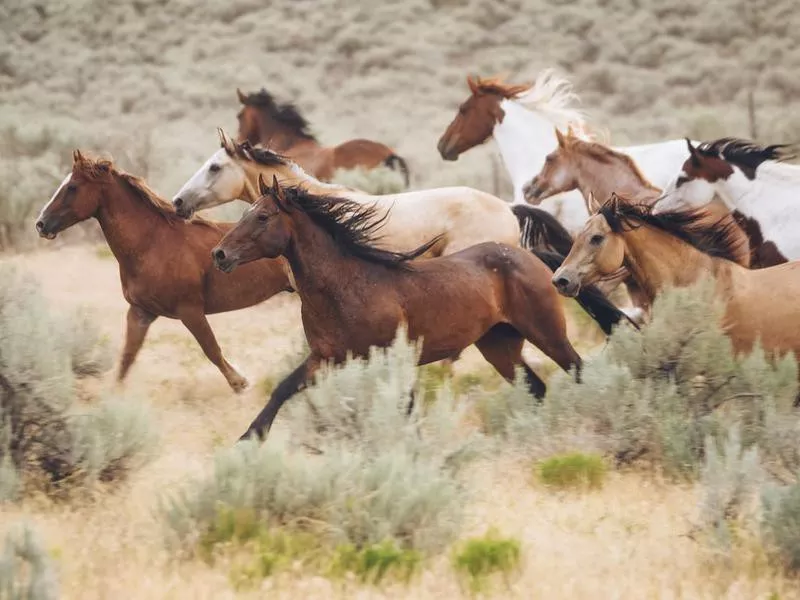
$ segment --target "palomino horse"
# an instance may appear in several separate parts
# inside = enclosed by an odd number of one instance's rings
[[[523,186],[542,168],[546,155],[554,149],[556,142],[553,132],[554,127],[565,128],[570,125],[581,131],[587,129],[583,113],[572,107],[576,98],[568,81],[556,75],[553,70],[544,70],[531,85],[511,85],[498,78],[485,79],[468,77],[467,81],[471,94],[460,106],[457,114],[440,139],[438,149],[444,160],[456,160],[460,154],[492,138],[496,141],[513,185],[515,204],[524,202]],[[646,177],[658,187],[665,186],[688,155],[682,139],[664,142],[621,148],[626,154],[630,154]],[[550,199],[540,206],[555,215],[572,235],[580,231],[588,216],[584,203],[576,192],[569,192]]]
[[[593,205],[597,213],[589,219],[583,231],[576,237],[572,251],[553,277],[553,283],[564,296],[572,296],[582,287],[614,272],[624,264],[651,300],[665,288],[689,286],[703,277],[714,276],[716,283],[716,294],[726,307],[723,324],[736,352],[749,352],[758,340],[767,352],[776,356],[791,352],[800,358],[800,312],[796,303],[800,290],[800,261],[756,270],[746,269],[732,260],[741,253],[741,238],[730,220],[726,225],[704,224],[705,215],[702,211],[652,213],[652,208],[620,200],[618,196],[613,195],[603,206]]]
[[[372,346],[388,347],[401,323],[406,325],[410,340],[422,338],[420,365],[457,356],[472,343],[506,380],[513,381],[516,366],[524,369],[531,393],[538,398],[544,397],[546,385],[524,362],[520,352],[526,338],[565,370],[580,369],[581,359],[567,338],[563,308],[550,281],[552,271],[529,251],[496,242],[481,243],[449,256],[409,262],[425,253],[435,239],[406,254],[382,250],[370,244],[382,220],[376,207],[316,194],[299,186],[282,188],[275,176],[270,188],[259,178],[260,198],[212,252],[217,267],[229,273],[238,265],[264,257],[285,256],[294,273],[310,355],[273,392],[267,404],[242,437],[265,436],[282,404],[306,385],[324,362],[342,363],[350,355],[365,357]]]
[[[800,166],[779,162],[792,157],[786,152],[788,145],[772,145],[764,147],[745,140],[730,138],[722,138],[696,146],[686,139],[690,155],[677,175],[665,189],[664,197],[657,205],[657,210],[674,210],[682,208],[697,208],[707,205],[717,195],[728,208],[744,216],[743,227],[749,230],[752,238],[760,238],[761,242],[754,255],[754,262],[765,267],[800,258]]]
[[[239,123],[238,141],[249,141],[252,145],[263,144],[290,158],[318,179],[325,181],[330,180],[337,169],[352,169],[358,167],[369,169],[382,165],[402,172],[407,188],[409,184],[409,173],[406,161],[391,148],[381,143],[365,139],[354,139],[332,147],[323,147],[309,130],[308,123],[292,104],[278,104],[266,90],[246,95],[237,88],[237,95],[243,107],[237,115]]]
[[[220,129],[221,146],[177,193],[173,201],[177,214],[189,218],[195,211],[239,199],[252,204],[258,199],[257,188],[259,176],[276,177],[281,185],[297,185],[315,194],[346,199],[353,205],[372,205],[386,214],[380,240],[373,240],[385,250],[408,252],[435,238],[438,242],[427,246],[422,258],[436,257],[453,253],[482,242],[494,241],[516,246],[522,243],[553,269],[558,267],[571,246],[570,235],[553,220],[541,219],[541,211],[534,213],[527,207],[520,206],[511,211],[507,203],[491,195],[471,188],[453,187],[414,191],[393,195],[372,196],[340,186],[321,182],[308,175],[295,163],[267,149],[231,142]],[[600,290],[593,288],[585,291],[595,299],[582,295],[576,300],[585,308],[607,302],[604,315],[598,315],[603,331],[608,334],[616,323],[627,316],[602,297]]]
[[[661,197],[661,190],[647,181],[629,156],[600,143],[582,140],[569,132],[565,135],[556,129],[557,148],[547,156],[541,172],[535,176],[527,186],[528,197],[544,199],[565,191],[578,190],[586,202],[587,214],[589,197],[608,198],[613,192],[633,203],[651,206]],[[741,252],[733,258],[744,267],[750,267],[750,248],[745,231],[741,230],[724,206],[714,203],[704,209],[705,218],[714,224],[721,219],[734,222],[730,225],[732,235],[738,235]],[[635,304],[647,313],[651,307],[646,295],[641,293],[635,280],[627,277],[624,281]],[[621,280],[623,270],[616,279]]]
[[[118,371],[118,382],[123,380],[141,348],[150,325],[159,316],[180,319],[195,338],[208,358],[218,367],[234,391],[239,392],[247,387],[247,380],[225,359],[205,315],[236,310],[255,305],[282,291],[292,291],[286,260],[266,260],[255,262],[233,276],[225,276],[212,267],[210,251],[233,225],[197,219],[186,221],[176,215],[169,203],[161,199],[140,179],[119,171],[108,161],[87,159],[75,150],[73,168],[37,218],[36,229],[43,238],[52,239],[68,227],[92,217],[96,218],[119,265],[123,295],[129,304],[125,340]]]

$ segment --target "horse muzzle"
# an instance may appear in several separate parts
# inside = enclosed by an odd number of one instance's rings
[[[38,219],[35,225],[36,230],[40,237],[45,239],[52,240],[56,238],[58,232],[56,229],[55,224],[51,222],[49,223],[42,219]]]
[[[572,277],[568,274],[557,272],[553,276],[551,280],[553,284],[561,295],[566,297],[573,298],[579,294],[581,286],[577,278]]]
[[[176,213],[180,218],[187,219],[191,218],[194,213],[194,209],[186,203],[186,201],[181,196],[176,196],[172,202],[173,207]]]
[[[454,142],[446,143],[444,139],[443,139],[438,142],[437,148],[443,160],[450,161],[455,161],[459,158],[459,153],[454,149],[455,144]]]
[[[523,186],[522,190],[524,198],[529,204],[533,204],[535,205],[539,204],[540,198],[544,190],[540,187],[538,185],[535,179],[529,182]]]
[[[219,247],[217,247],[212,250],[212,256],[215,266],[221,271],[225,273],[229,273],[233,271],[238,264],[238,257],[234,256],[230,253]]]

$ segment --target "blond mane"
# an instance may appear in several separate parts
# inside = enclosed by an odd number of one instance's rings
[[[586,140],[593,140],[593,135],[588,126],[585,113],[574,105],[580,100],[572,87],[571,82],[558,74],[551,67],[540,72],[532,85],[526,86],[525,90],[515,95],[512,99],[525,108],[542,114],[557,127],[565,129],[571,126],[577,137]]]

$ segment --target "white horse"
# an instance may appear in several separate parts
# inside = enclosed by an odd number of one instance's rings
[[[657,204],[658,212],[705,206],[717,195],[731,211],[738,211],[758,224],[763,239],[774,244],[781,255],[788,260],[800,260],[800,166],[778,162],[788,158],[785,145],[760,146],[750,141],[732,138],[723,138],[695,146],[687,140],[686,144],[690,155],[665,189],[663,197]]]
[[[458,113],[441,138],[438,145],[439,152],[444,160],[456,160],[461,153],[492,138],[496,141],[514,188],[513,204],[525,202],[524,187],[543,167],[546,156],[556,148],[555,127],[566,129],[571,126],[576,134],[586,136],[587,125],[584,114],[572,106],[577,99],[569,82],[550,69],[540,73],[533,85],[510,85],[498,79],[466,78],[472,95],[460,106]],[[688,156],[684,140],[678,139],[659,143],[615,148],[631,157],[648,180],[655,186],[663,188]],[[582,229],[589,215],[579,191],[575,190],[551,198],[543,202],[540,206],[555,216],[574,235]]]

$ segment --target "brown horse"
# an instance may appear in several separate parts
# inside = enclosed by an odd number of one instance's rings
[[[571,129],[564,135],[556,128],[557,148],[546,157],[544,166],[539,174],[534,177],[525,188],[526,199],[536,202],[562,192],[578,189],[582,194],[589,213],[589,197],[607,199],[614,193],[633,203],[652,206],[661,198],[661,190],[646,180],[631,157],[602,144],[582,139],[572,134]],[[750,247],[747,235],[738,225],[723,205],[714,202],[704,209],[706,222],[713,224],[722,219],[732,223],[730,228],[731,234],[739,237],[737,247],[739,252],[733,260],[746,267],[750,267]],[[651,305],[647,294],[643,294],[636,282],[624,268],[611,277],[625,284],[634,303],[648,313]]]
[[[285,256],[291,265],[302,304],[302,319],[311,355],[274,390],[269,401],[241,438],[256,434],[262,439],[283,403],[306,385],[323,362],[343,363],[349,354],[365,357],[372,346],[385,347],[391,343],[400,324],[406,324],[410,340],[422,338],[420,365],[456,356],[472,343],[506,380],[512,381],[517,365],[525,371],[530,391],[539,399],[545,394],[545,384],[524,362],[520,352],[526,338],[564,369],[580,368],[581,359],[568,340],[562,304],[549,281],[552,271],[531,252],[497,242],[486,242],[444,257],[415,261],[435,240],[407,253],[379,249],[370,244],[385,215],[378,220],[376,208],[311,193],[301,187],[281,188],[275,177],[271,188],[259,177],[260,198],[212,253],[218,267],[228,273],[237,266],[262,257]]]
[[[584,229],[576,238],[570,254],[553,276],[553,283],[564,296],[574,296],[581,288],[615,271],[625,264],[651,302],[664,288],[689,286],[705,276],[714,276],[716,283],[716,294],[726,307],[723,325],[737,352],[749,352],[758,340],[769,354],[782,355],[790,351],[800,358],[800,311],[796,302],[800,291],[800,261],[751,271],[734,261],[742,253],[742,238],[733,221],[710,225],[703,211],[652,213],[652,208],[613,196],[602,206],[592,205],[593,212]]]
[[[36,228],[40,236],[51,239],[68,227],[92,217],[96,218],[119,265],[123,295],[129,304],[125,340],[118,371],[118,381],[122,381],[136,358],[151,324],[159,316],[180,319],[195,338],[208,358],[218,367],[234,391],[239,392],[247,387],[247,380],[225,359],[205,315],[236,310],[255,305],[282,291],[291,291],[288,265],[284,259],[263,260],[253,263],[232,276],[224,276],[212,266],[210,251],[233,225],[195,218],[188,222],[176,215],[170,204],[160,198],[140,179],[119,171],[109,161],[88,159],[75,150],[73,168],[37,218]]]
[[[237,95],[243,107],[237,115],[239,123],[238,141],[249,141],[253,146],[260,143],[291,159],[319,180],[330,181],[337,169],[352,169],[359,167],[370,169],[383,165],[402,172],[407,187],[409,183],[409,171],[406,161],[391,148],[381,143],[365,139],[354,139],[332,147],[323,147],[309,130],[309,125],[293,104],[278,104],[266,90],[246,95],[237,88]]]

